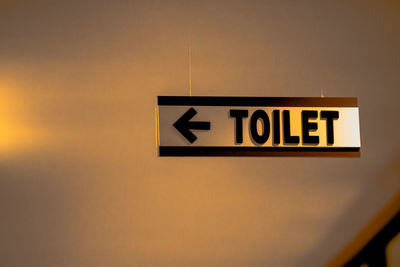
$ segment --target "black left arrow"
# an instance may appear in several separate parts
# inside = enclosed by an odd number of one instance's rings
[[[198,138],[189,130],[210,130],[210,122],[193,121],[189,121],[197,114],[197,111],[193,108],[191,108],[183,114],[173,125],[190,143],[192,143]]]

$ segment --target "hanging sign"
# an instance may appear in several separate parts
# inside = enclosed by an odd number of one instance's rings
[[[158,128],[159,156],[337,156],[360,157],[360,152],[359,110],[357,104],[357,98],[313,98],[287,97],[205,97],[173,96],[158,96]]]

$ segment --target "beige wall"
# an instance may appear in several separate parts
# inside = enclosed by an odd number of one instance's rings
[[[0,4],[0,266],[311,266],[320,266],[330,261],[370,220],[400,188],[399,100],[400,96],[400,9],[396,3],[381,1],[204,1],[7,1]],[[359,99],[361,127],[361,158],[157,158],[155,150],[155,103],[157,95],[188,95],[188,47],[192,47],[192,95],[285,96],[321,96],[355,97]]]

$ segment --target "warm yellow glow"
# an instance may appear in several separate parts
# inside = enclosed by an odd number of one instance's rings
[[[0,155],[4,155],[4,153],[15,151],[34,145],[38,141],[39,131],[30,125],[29,120],[30,108],[28,102],[18,90],[16,86],[9,83],[0,82]]]

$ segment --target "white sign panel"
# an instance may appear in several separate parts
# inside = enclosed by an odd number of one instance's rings
[[[160,156],[351,156],[356,157],[360,155],[359,111],[356,98],[278,98],[256,97],[186,97],[158,96],[159,113],[158,128]]]

